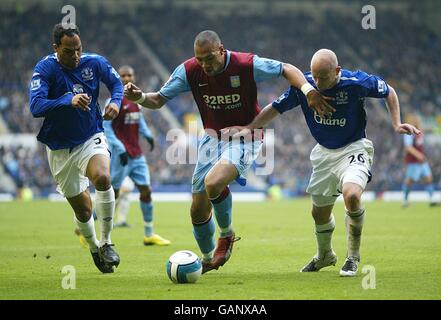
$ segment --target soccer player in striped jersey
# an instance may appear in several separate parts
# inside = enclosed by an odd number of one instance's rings
[[[125,96],[147,108],[157,109],[163,106],[166,102],[182,93],[191,91],[200,112],[206,134],[199,143],[198,159],[192,180],[192,195],[191,218],[193,225],[193,233],[203,255],[203,273],[223,266],[230,257],[234,243],[237,239],[232,224],[232,197],[228,185],[235,180],[243,186],[246,182],[246,173],[258,155],[262,144],[262,138],[247,142],[221,138],[221,129],[236,125],[244,125],[252,121],[259,112],[256,83],[284,76],[292,86],[306,93],[309,105],[322,115],[326,115],[334,111],[322,96],[309,84],[301,71],[292,65],[271,59],[262,58],[254,54],[229,51],[225,49],[219,37],[214,31],[206,30],[196,36],[194,44],[194,57],[179,65],[164,86],[157,92],[145,93],[132,83],[125,85]],[[220,230],[220,236],[216,246],[215,239],[215,224],[211,213],[212,207]]]

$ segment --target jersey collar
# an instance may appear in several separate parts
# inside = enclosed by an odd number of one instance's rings
[[[226,62],[224,68],[217,74],[221,74],[222,73],[227,69],[228,65],[229,65],[231,52],[228,50],[226,50]]]
[[[338,85],[341,79],[341,75],[342,73],[340,69],[337,80],[336,85]]]

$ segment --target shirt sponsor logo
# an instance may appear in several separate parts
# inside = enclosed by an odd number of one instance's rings
[[[126,112],[124,119],[124,123],[125,125],[134,124],[138,124],[140,119],[140,112],[128,112],[127,114]]]
[[[240,87],[240,76],[230,76],[230,80],[231,86],[232,88],[236,88]]]
[[[82,78],[84,81],[88,81],[93,80],[94,75],[93,72],[92,68],[87,67],[87,68],[82,69],[81,74]]]
[[[314,118],[315,122],[322,125],[333,126],[337,126],[344,127],[346,124],[346,118],[331,118],[325,119],[321,118],[318,114],[314,112]]]
[[[203,95],[202,97],[204,100],[208,108],[213,109],[223,109],[227,110],[239,108],[243,105],[240,101],[241,98],[239,94],[233,94],[231,95],[227,95],[221,96],[223,95],[215,96]]]

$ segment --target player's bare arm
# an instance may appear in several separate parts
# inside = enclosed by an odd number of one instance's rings
[[[389,86],[389,94],[386,98],[386,102],[390,115],[392,124],[395,131],[400,134],[414,134],[418,135],[422,132],[416,128],[416,127],[410,124],[405,123],[401,123],[400,114],[400,109],[398,97],[393,87]]]
[[[311,88],[309,89],[306,88],[306,97],[309,105],[319,116],[323,118],[330,117],[336,110],[326,101],[332,99],[322,95],[309,84],[303,74],[299,69],[294,66],[290,64],[284,63],[283,66],[283,71],[282,75],[287,79],[292,86],[301,90],[305,93],[305,86]]]
[[[251,123],[245,126],[235,126],[226,128],[221,130],[222,135],[223,134],[229,135],[233,134],[233,138],[250,135],[253,130],[265,127],[267,125],[276,117],[281,114],[269,103],[254,119]]]
[[[146,108],[151,109],[158,109],[162,107],[166,103],[166,99],[161,96],[158,92],[145,93],[138,87],[134,83],[128,82],[124,87],[124,94],[126,98],[137,103]]]

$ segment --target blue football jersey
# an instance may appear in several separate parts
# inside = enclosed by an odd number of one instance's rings
[[[329,102],[336,110],[329,119],[322,119],[308,106],[306,98],[300,89],[291,87],[281,96],[272,103],[272,106],[281,113],[300,105],[304,114],[306,121],[312,135],[319,144],[330,149],[335,149],[340,148],[350,143],[366,137],[365,129],[366,127],[365,97],[384,98],[389,95],[389,88],[386,82],[380,77],[374,75],[370,75],[360,70],[352,71],[342,69],[337,83],[334,87],[320,92],[325,96],[334,98],[334,100]],[[306,72],[305,76],[309,83],[316,88],[311,72]]]
[[[44,122],[36,139],[45,144],[52,150],[71,148],[83,143],[96,133],[103,131],[103,123],[102,112],[98,102],[100,82],[103,82],[111,93],[111,101],[119,107],[123,96],[123,86],[118,73],[105,58],[99,55],[83,53],[79,65],[74,69],[65,69],[58,61],[56,54],[49,55],[42,59],[36,66],[33,73],[29,89],[30,103],[30,109],[34,117],[44,117]],[[80,93],[85,93],[92,99],[89,105],[90,111],[84,111],[72,107],[71,102],[73,96]]]

